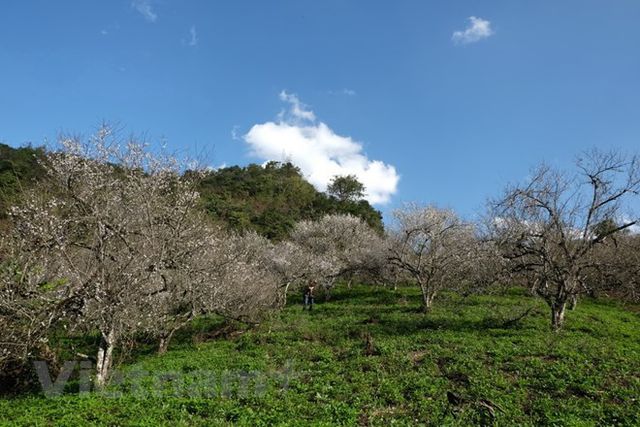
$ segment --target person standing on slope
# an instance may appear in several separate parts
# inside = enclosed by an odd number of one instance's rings
[[[314,297],[315,281],[311,280],[305,288],[303,294],[303,310],[307,308],[307,306],[309,310],[312,310],[314,301]]]

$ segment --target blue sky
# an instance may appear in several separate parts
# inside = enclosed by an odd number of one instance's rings
[[[436,202],[469,216],[481,209],[487,196],[495,195],[507,182],[524,178],[530,167],[543,160],[559,166],[569,165],[580,151],[592,147],[639,150],[640,142],[640,2],[634,0],[500,1],[276,1],[80,0],[4,2],[0,16],[0,141],[14,146],[54,139],[61,130],[88,134],[103,120],[118,122],[152,140],[166,139],[170,148],[191,153],[207,151],[212,165],[245,164],[283,156],[302,164],[310,180],[320,188],[335,170],[362,173],[373,192],[371,198],[385,214],[404,201]]]

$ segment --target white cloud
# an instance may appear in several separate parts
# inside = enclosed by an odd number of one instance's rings
[[[104,29],[103,29],[100,31],[101,35],[105,36],[108,35],[108,31]]]
[[[363,152],[362,144],[349,137],[338,135],[323,122],[318,122],[314,113],[293,94],[282,91],[279,98],[290,105],[279,114],[277,122],[268,122],[254,125],[244,137],[245,142],[251,147],[251,154],[264,160],[290,161],[300,168],[307,180],[321,191],[325,191],[330,180],[337,175],[355,175],[366,187],[366,199],[373,204],[386,204],[396,191],[399,177],[394,167],[378,160],[370,160]]]
[[[131,6],[135,9],[148,21],[154,23],[157,19],[157,14],[153,10],[151,3],[152,0],[132,0]]]
[[[196,46],[198,43],[198,39],[196,29],[194,25],[192,25],[190,29],[190,39],[188,43],[189,46]]]
[[[463,31],[455,31],[452,36],[452,41],[457,44],[465,44],[474,43],[489,37],[495,33],[492,29],[490,21],[472,16],[469,19],[470,25]]]
[[[295,94],[290,94],[283,90],[280,92],[279,97],[281,101],[286,102],[290,104],[287,118],[287,111],[284,110],[279,113],[279,120],[282,121],[286,118],[293,122],[304,121],[315,121],[316,119],[315,115],[306,105],[301,102]]]

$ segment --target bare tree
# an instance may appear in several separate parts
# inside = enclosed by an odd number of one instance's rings
[[[243,235],[231,234],[221,242],[212,258],[223,266],[218,277],[219,289],[216,297],[209,299],[210,303],[206,310],[226,317],[248,323],[258,323],[269,310],[278,307],[278,298],[279,278],[270,268],[271,266],[267,257],[271,243],[264,237],[254,232],[250,232]]]
[[[272,244],[265,238],[252,231],[244,235],[226,232],[211,226],[203,226],[207,222],[202,218],[194,230],[197,234],[188,239],[191,243],[190,257],[186,261],[189,267],[181,268],[163,272],[163,285],[152,297],[155,321],[144,324],[144,331],[158,338],[158,350],[161,354],[167,351],[170,342],[175,333],[197,317],[214,314],[229,319],[251,324],[258,323],[272,309],[277,307],[279,276],[272,270],[269,255]]]
[[[291,240],[306,253],[305,257],[309,263],[305,276],[315,279],[323,283],[326,289],[330,289],[338,278],[349,278],[353,275],[377,269],[385,262],[385,243],[383,238],[379,235],[361,219],[350,215],[334,214],[325,216],[317,221],[302,221],[296,224],[291,234]]]
[[[606,153],[592,151],[577,160],[577,173],[569,173],[554,169],[544,164],[532,171],[530,179],[523,184],[508,187],[503,197],[491,203],[491,215],[494,219],[494,230],[496,239],[507,259],[510,272],[523,278],[531,287],[533,292],[543,298],[551,309],[551,323],[554,330],[560,329],[564,321],[567,304],[585,291],[585,278],[594,266],[593,250],[607,240],[637,223],[637,218],[623,211],[630,196],[637,195],[640,188],[640,170],[637,158],[624,156],[616,152]],[[612,221],[616,223],[614,227],[599,226]]]
[[[498,246],[484,235],[476,235],[474,240],[470,241],[468,257],[469,262],[461,266],[457,290],[464,295],[492,292],[499,292],[508,283],[506,271],[506,260],[502,257]]]
[[[473,226],[462,221],[453,211],[438,208],[434,206],[422,206],[411,204],[394,212],[396,227],[391,233],[390,238],[393,242],[390,248],[390,261],[410,275],[420,288],[422,295],[422,307],[425,312],[429,311],[438,292],[448,286],[455,286],[456,282],[463,280],[470,265],[472,250],[475,241]]]
[[[585,280],[587,290],[591,296],[605,295],[619,298],[627,302],[636,303],[640,302],[640,235],[625,233],[609,239],[593,250],[592,257],[593,268],[589,270]]]
[[[0,332],[0,374],[1,390],[6,386],[13,386],[27,368],[29,361],[37,359],[48,359],[55,363],[55,356],[49,347],[48,341],[52,330],[70,307],[65,306],[65,297],[66,282],[49,276],[49,266],[39,262],[39,258],[22,246],[22,241],[12,234],[0,238]]]
[[[194,213],[183,219],[181,228],[174,239],[160,239],[167,254],[167,259],[172,261],[162,269],[156,272],[161,276],[157,287],[149,296],[154,316],[153,322],[145,322],[141,325],[144,332],[149,333],[158,338],[158,353],[165,353],[175,333],[187,325],[199,315],[208,314],[204,300],[212,294],[218,295],[220,286],[219,278],[224,268],[224,261],[214,255],[222,245],[224,234],[218,228],[208,225],[205,217]]]
[[[292,286],[298,288],[310,280],[317,280],[318,277],[322,277],[322,270],[312,253],[299,245],[291,241],[286,240],[271,246],[266,254],[270,270],[277,275],[280,289],[279,296],[279,306],[284,307],[287,303],[287,298],[289,290]]]
[[[48,155],[44,164],[47,174],[50,197],[43,203],[39,192],[33,191],[22,205],[12,210],[12,217],[26,246],[41,256],[57,260],[55,270],[50,270],[50,274],[68,281],[74,299],[80,301],[81,308],[75,317],[74,328],[85,330],[98,330],[100,337],[96,368],[96,384],[101,387],[107,380],[115,350],[122,338],[145,329],[145,325],[157,322],[158,296],[169,291],[177,271],[186,274],[193,268],[192,255],[198,250],[197,233],[190,215],[195,211],[198,196],[193,182],[180,176],[181,164],[171,156],[151,153],[144,144],[131,140],[123,145],[110,127],[103,127],[85,143],[79,138],[61,138],[59,150]]]

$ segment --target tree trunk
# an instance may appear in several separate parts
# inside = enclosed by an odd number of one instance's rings
[[[283,308],[286,307],[287,303],[288,290],[290,286],[291,282],[287,282],[284,288],[284,289],[282,297],[282,306]]]
[[[424,313],[428,313],[431,309],[436,292],[432,290],[431,291],[427,285],[420,284],[422,295],[422,309]]]
[[[557,301],[551,304],[551,316],[552,328],[555,332],[559,331],[562,327],[564,322],[566,303],[566,301]]]
[[[435,298],[435,293],[429,293],[431,294],[427,295],[425,300],[424,301],[424,311],[426,312],[430,312]]]
[[[158,354],[162,355],[166,353],[168,349],[169,345],[174,334],[179,328],[179,327],[172,329],[169,333],[164,335],[159,338],[158,350]]]
[[[158,354],[161,355],[166,353],[168,349],[169,344],[169,340],[170,341],[168,337],[161,336],[159,339],[158,344]]]
[[[96,385],[98,388],[102,388],[106,385],[110,371],[110,368],[112,363],[113,351],[115,344],[115,332],[112,328],[106,335],[102,333],[97,355],[96,370]]]
[[[569,310],[573,310],[576,308],[578,300],[578,296],[574,294],[570,296],[569,301]]]

